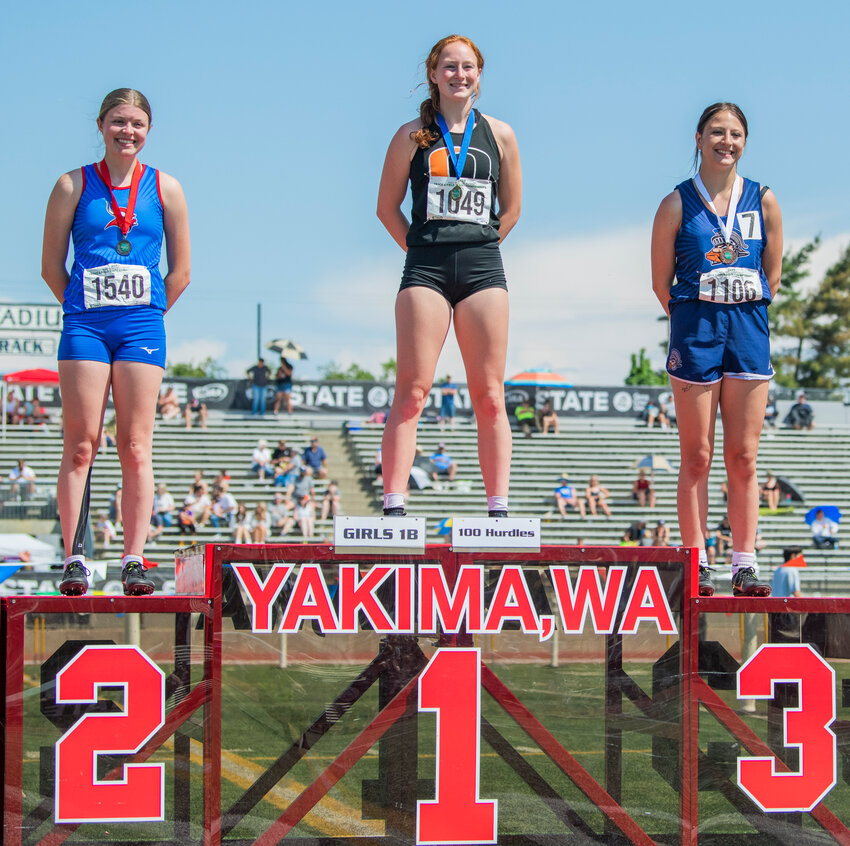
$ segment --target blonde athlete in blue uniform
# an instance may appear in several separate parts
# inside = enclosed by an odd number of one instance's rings
[[[723,452],[728,481],[728,511],[732,534],[733,594],[748,596],[769,596],[771,586],[758,580],[755,550],[759,498],[756,460],[772,369],[770,362],[767,308],[780,285],[783,245],[780,208],[772,191],[738,175],[736,167],[745,149],[748,129],[746,120],[738,105],[718,102],[705,110],[697,126],[695,160],[699,160],[699,172],[664,198],[655,217],[652,239],[652,288],[670,319],[670,344],[667,365],[673,391],[680,441],[681,461],[677,496],[680,531],[683,545],[700,548],[700,596],[714,593],[705,550],[708,504],[708,478],[713,454],[716,414],[719,406],[723,422]]]
[[[144,573],[142,553],[148,529],[153,498],[152,431],[165,358],[164,312],[174,303],[190,281],[190,248],[187,206],[180,184],[173,178],[137,161],[151,126],[151,109],[145,96],[131,89],[117,89],[104,98],[97,121],[105,146],[103,161],[63,174],[47,202],[41,274],[63,307],[64,321],[58,364],[63,409],[64,449],[58,476],[58,502],[66,554],[61,590],[66,595],[84,595],[89,585],[77,529],[87,511],[89,472],[98,449],[105,406],[111,387],[117,427],[117,449],[122,469],[124,549],[122,576],[125,594],[151,594],[155,585]],[[159,268],[162,238],[166,239],[168,272],[163,280]],[[74,245],[74,261],[70,274],[66,268],[70,237]]]
[[[397,370],[395,394],[382,441],[385,515],[404,513],[404,496],[414,458],[417,424],[432,387],[437,362],[452,320],[465,367],[469,393],[478,428],[479,459],[491,516],[507,516],[512,437],[505,407],[503,386],[508,332],[508,292],[498,246],[519,219],[521,204],[521,173],[517,142],[510,125],[474,110],[484,59],[473,41],[453,34],[435,44],[425,62],[430,97],[421,104],[419,118],[402,126],[391,141],[384,164],[379,191],[377,214],[389,233],[407,255],[396,304]],[[412,196],[411,222],[401,209],[409,182]]]

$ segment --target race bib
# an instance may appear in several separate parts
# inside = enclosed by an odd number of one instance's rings
[[[149,270],[146,266],[115,264],[107,265],[83,271],[83,289],[85,309],[107,306],[124,306],[151,305],[151,279]]]
[[[487,180],[464,178],[457,180],[451,177],[430,176],[428,185],[427,206],[427,219],[450,220],[485,225],[490,223],[491,197],[491,183]],[[454,189],[460,187],[460,196]]]
[[[750,268],[718,268],[701,275],[699,286],[699,300],[720,304],[734,304],[757,301],[762,299],[762,286],[758,271]]]

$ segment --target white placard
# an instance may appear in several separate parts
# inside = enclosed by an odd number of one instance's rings
[[[522,552],[540,552],[540,518],[526,518],[452,517],[452,546],[454,550],[468,552],[472,551],[485,552],[499,551]]]
[[[424,554],[426,527],[425,519],[420,517],[390,517],[378,516],[361,517],[335,516],[334,521],[334,544],[338,552],[365,552],[391,554]]]

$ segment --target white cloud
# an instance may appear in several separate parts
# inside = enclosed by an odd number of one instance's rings
[[[199,338],[189,339],[183,338],[177,343],[173,343],[174,336],[178,334],[175,327],[170,327],[168,348],[167,353],[168,361],[172,363],[188,363],[197,364],[209,357],[215,360],[221,359],[227,351],[227,344],[220,339],[208,338]]]

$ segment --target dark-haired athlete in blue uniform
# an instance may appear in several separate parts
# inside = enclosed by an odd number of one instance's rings
[[[667,364],[674,395],[681,454],[678,493],[679,526],[683,544],[700,549],[700,595],[714,594],[705,551],[708,504],[708,478],[713,452],[716,413],[719,406],[723,422],[723,451],[728,480],[728,510],[733,539],[732,582],[734,595],[768,596],[771,587],[758,579],[755,546],[759,499],[756,460],[772,369],[770,361],[767,309],[780,284],[783,244],[779,204],[771,191],[739,176],[736,167],[747,143],[747,121],[740,109],[732,103],[716,103],[703,111],[696,134],[699,169],[694,179],[681,184],[662,201],[654,222],[652,241],[652,288],[670,318],[670,343]]]
[[[149,101],[133,89],[116,89],[104,99],[97,122],[106,146],[103,161],[60,176],[50,198],[45,219],[42,276],[63,306],[64,322],[58,357],[65,443],[58,478],[58,502],[66,554],[61,590],[66,595],[84,595],[88,586],[78,529],[87,511],[89,472],[98,448],[105,406],[111,388],[117,424],[117,449],[122,468],[124,553],[121,570],[125,593],[135,595],[152,593],[155,584],[144,574],[142,553],[153,501],[152,436],[156,404],[165,361],[164,313],[176,300],[190,280],[190,252],[187,207],[178,181],[137,161],[152,122]],[[168,274],[163,280],[159,268],[163,235],[167,245]],[[70,275],[66,269],[69,240],[73,237],[74,261]]]

